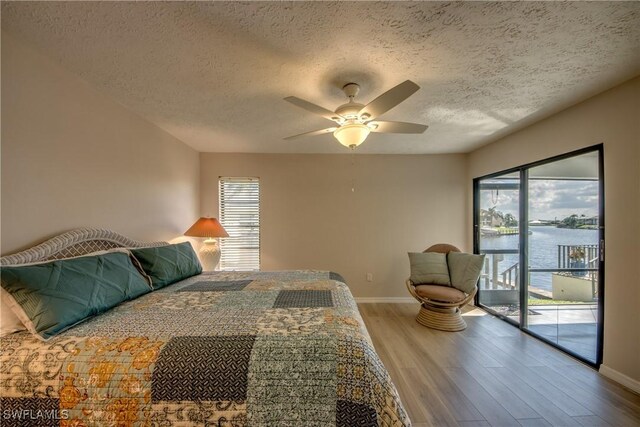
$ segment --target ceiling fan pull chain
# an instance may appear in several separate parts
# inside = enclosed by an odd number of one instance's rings
[[[350,147],[351,155],[351,173],[352,177],[351,181],[351,190],[353,194],[355,191],[355,186],[356,182],[355,175],[355,147]]]

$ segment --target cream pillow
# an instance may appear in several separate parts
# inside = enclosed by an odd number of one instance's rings
[[[429,284],[449,286],[451,285],[447,264],[446,255],[441,253],[428,252],[426,253],[409,253],[411,274],[410,279],[413,284]]]
[[[485,255],[480,255],[456,252],[448,252],[447,259],[451,281],[453,287],[468,294],[472,292],[476,285],[483,267]]]
[[[26,330],[26,328],[22,322],[16,315],[8,304],[7,299],[4,290],[0,290],[0,336],[8,335],[19,331]]]

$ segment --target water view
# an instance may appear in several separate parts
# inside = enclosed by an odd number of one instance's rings
[[[558,268],[558,245],[598,245],[598,230],[588,229],[580,229],[558,228],[554,226],[535,226],[528,229],[532,232],[529,236],[529,268]],[[481,240],[481,250],[492,249],[506,250],[519,248],[519,234],[510,235],[484,236]],[[552,276],[548,273],[531,273],[530,286],[549,291],[552,291]],[[518,263],[518,254],[503,254],[504,259],[498,263],[498,271],[501,272]]]

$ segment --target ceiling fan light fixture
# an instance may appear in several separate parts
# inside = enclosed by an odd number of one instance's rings
[[[376,98],[365,106],[353,100],[359,91],[359,86],[355,83],[348,83],[342,88],[349,100],[333,111],[296,97],[292,96],[283,98],[294,105],[334,122],[334,127],[308,132],[284,138],[286,140],[294,139],[298,137],[320,135],[331,132],[341,145],[353,149],[363,143],[367,138],[370,132],[383,133],[421,134],[427,129],[426,125],[412,123],[388,121],[381,121],[376,118],[398,105],[418,90],[419,86],[410,80],[406,80]]]
[[[360,145],[368,136],[371,130],[370,128],[363,124],[357,123],[352,123],[350,124],[345,124],[334,131],[333,135],[343,146],[350,148],[354,148]]]

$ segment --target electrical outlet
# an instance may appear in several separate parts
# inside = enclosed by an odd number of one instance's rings
[[[373,280],[373,275],[372,273],[368,273],[367,272],[366,277],[367,282],[372,282]]]

